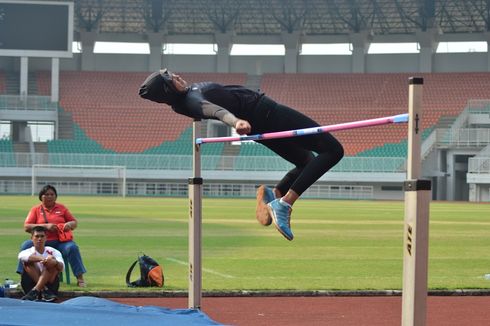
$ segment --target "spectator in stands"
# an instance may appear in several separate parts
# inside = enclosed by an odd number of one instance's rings
[[[18,255],[19,262],[23,265],[22,278],[21,284],[26,294],[21,299],[26,300],[35,301],[40,300],[50,302],[55,300],[59,285],[59,273],[63,271],[64,263],[61,252],[49,246],[45,246],[47,229],[41,226],[36,226],[31,229],[31,239],[33,243],[32,247],[21,251]]]
[[[155,102],[168,104],[177,113],[196,119],[217,119],[236,129],[238,134],[256,134],[306,128],[319,126],[319,124],[303,114],[277,102],[259,92],[248,89],[242,86],[226,86],[211,82],[201,82],[190,85],[180,76],[171,72],[167,69],[163,69],[148,76],[139,89],[139,95],[144,98]],[[263,185],[258,188],[257,197],[256,217],[261,224],[269,225],[273,222],[280,233],[288,240],[293,240],[293,235],[290,224],[291,207],[304,191],[341,160],[343,156],[343,147],[330,133],[325,133],[299,137],[258,141],[288,161],[295,165],[277,184],[273,190]]]
[[[39,199],[42,204],[32,207],[24,223],[24,228],[26,232],[31,232],[34,227],[39,226],[44,226],[47,230],[47,238],[46,245],[54,248],[60,251],[67,260],[71,267],[73,272],[77,279],[77,283],[79,287],[86,287],[83,274],[87,272],[82,260],[79,248],[73,240],[65,241],[60,241],[60,231],[73,231],[77,226],[77,220],[65,206],[56,202],[57,198],[57,192],[54,186],[50,185],[46,185],[39,191]],[[27,240],[21,246],[21,250],[27,249],[33,245],[31,240]],[[22,270],[22,265],[19,264],[17,270],[19,274]]]

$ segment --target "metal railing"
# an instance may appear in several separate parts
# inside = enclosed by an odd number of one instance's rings
[[[25,168],[37,164],[64,165],[83,165],[124,166],[128,169],[142,170],[146,169],[167,170],[191,170],[192,159],[191,155],[156,155],[134,154],[92,154],[70,153],[37,153],[33,154],[27,153],[0,152],[0,167],[21,167]],[[222,171],[283,171],[291,169],[293,165],[277,156],[266,157],[262,156],[221,156],[203,155],[202,164],[203,170]],[[345,157],[331,171],[336,172],[372,172],[393,173],[404,172],[406,159],[402,157]]]
[[[443,146],[470,147],[482,147],[487,146],[490,142],[490,128],[461,128],[456,130],[450,129],[437,129],[436,140],[438,146]]]
[[[477,99],[473,99],[468,101],[467,108],[470,112],[471,113],[489,113],[490,111],[490,99],[481,99],[475,100]]]
[[[58,108],[58,103],[52,102],[50,96],[30,96],[8,95],[0,95],[0,110],[23,110],[46,111],[56,111]]]
[[[467,124],[468,119],[470,112],[469,114],[470,109],[467,107],[458,115],[455,121],[451,124],[450,128],[451,132],[455,132],[460,129],[461,129],[468,125]]]
[[[44,185],[49,183],[57,188],[58,192],[67,195],[121,195],[125,193],[130,196],[161,196],[184,197],[188,196],[188,185],[184,182],[179,183],[171,182],[152,183],[144,182],[128,182],[123,189],[121,184],[116,182],[104,182],[89,180],[71,180],[71,182],[51,180],[46,178],[42,178],[34,183],[30,181],[20,180],[4,180],[0,179],[0,194],[29,194],[32,187],[39,189]],[[374,186],[365,186],[344,184],[340,185],[330,185],[314,184],[301,196],[305,198],[354,199],[374,199]],[[230,183],[221,183],[217,184],[205,184],[203,187],[203,194],[207,197],[238,197],[255,198],[257,189],[255,184]]]
[[[425,140],[423,140],[421,147],[421,155],[423,161],[431,152],[435,147],[437,143],[437,131],[433,130]]]
[[[490,144],[488,145],[481,150],[476,156],[477,157],[490,157]]]
[[[486,157],[477,157],[469,158],[468,163],[468,173],[481,174],[490,174],[490,156]]]

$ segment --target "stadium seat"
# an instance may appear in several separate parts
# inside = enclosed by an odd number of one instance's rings
[[[16,165],[16,160],[15,160],[13,144],[12,140],[8,139],[0,139],[0,156],[1,154],[0,166],[5,167],[15,167]]]
[[[60,77],[60,88],[61,107],[72,114],[74,121],[91,141],[99,145],[99,150],[95,147],[87,151],[91,152],[175,154],[189,155],[192,149],[188,145],[191,120],[175,113],[168,107],[140,99],[137,95],[137,89],[146,76],[147,72],[123,72],[63,71]],[[310,116],[320,124],[325,125],[393,115],[406,112],[408,105],[407,79],[412,75],[405,73],[369,73],[361,74],[325,73],[271,74],[262,75],[260,88],[269,96]],[[490,99],[490,72],[477,73],[423,73],[418,75],[424,78],[424,92],[423,103],[424,111],[423,130],[430,130],[439,120],[441,116],[458,115],[465,107],[469,99]],[[343,144],[346,155],[371,155],[378,152],[367,152],[388,144],[397,144],[406,138],[406,126],[383,126],[338,132],[334,134]],[[206,80],[215,81],[225,84],[245,84],[246,75],[237,73],[226,74],[218,73],[183,73],[184,78],[191,82]],[[37,77],[40,95],[48,95],[50,91],[50,72],[40,72]],[[275,155],[260,147],[242,147],[239,155]],[[403,155],[403,151],[394,150],[386,151],[386,155]],[[219,149],[206,147],[206,154],[219,153]],[[384,155],[381,149],[378,155]]]
[[[326,125],[393,115],[407,112],[408,104],[408,94],[407,89],[409,74],[403,73],[376,73],[354,74],[333,73],[315,74],[297,73],[299,74],[263,74],[261,88],[266,94],[280,102],[290,106],[309,115],[321,125]],[[435,125],[442,115],[452,115],[457,116],[465,107],[469,99],[485,99],[490,98],[490,73],[486,72],[470,73],[423,73],[419,75],[424,78],[423,106],[424,110],[423,130],[428,130]],[[346,155],[353,155],[382,146],[385,143],[398,143],[406,137],[406,126],[382,126],[374,128],[366,128],[334,133],[336,137],[343,143]]]
[[[71,113],[74,121],[85,133],[88,138],[99,144],[102,148],[118,153],[143,153],[147,150],[157,147],[166,142],[172,142],[177,140],[183,131],[191,125],[192,120],[184,116],[176,114],[167,106],[141,99],[138,95],[139,86],[147,76],[148,72],[104,72],[84,71],[80,72],[66,71],[60,73],[60,104],[63,109]],[[243,84],[246,79],[246,74],[196,73],[182,74],[187,81],[192,82],[207,80],[219,82],[225,84]],[[50,94],[50,76],[48,72],[40,72],[37,77],[39,93],[46,95]]]

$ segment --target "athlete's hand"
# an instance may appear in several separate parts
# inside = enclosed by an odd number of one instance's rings
[[[251,129],[251,126],[249,122],[245,120],[241,120],[239,119],[235,124],[235,128],[237,133],[240,135],[244,135],[250,133]]]

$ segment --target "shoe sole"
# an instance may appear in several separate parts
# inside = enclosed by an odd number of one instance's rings
[[[256,213],[256,218],[259,223],[264,226],[269,226],[272,222],[272,218],[269,211],[267,204],[264,203],[265,193],[265,186],[260,186],[257,191],[256,198],[257,196]]]
[[[44,302],[53,302],[57,300],[57,298],[47,299],[42,298],[41,301]]]
[[[19,300],[26,301],[40,301],[41,296],[40,295],[39,293],[36,298],[31,298],[27,296],[27,294],[20,298],[22,299]],[[30,291],[29,292],[30,294]]]
[[[290,238],[287,234],[285,234],[279,226],[278,226],[275,214],[271,207],[267,205],[267,210],[268,208],[269,213],[272,217],[272,222],[273,220],[274,225],[281,235],[289,241],[292,241],[293,239],[293,237]]]

